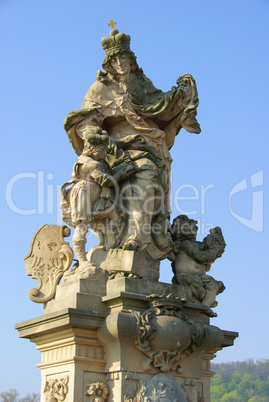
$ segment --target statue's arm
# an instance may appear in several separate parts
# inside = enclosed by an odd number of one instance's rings
[[[98,129],[100,129],[104,120],[104,116],[98,111],[97,110],[93,110],[85,119],[77,125],[76,130],[77,133],[80,138],[84,139],[86,135],[86,134],[91,133],[91,132],[96,133]]]
[[[82,106],[81,111],[89,111],[87,115],[82,121],[77,124],[76,131],[79,136],[84,139],[86,134],[90,132],[96,133],[98,129],[102,128],[102,125],[106,117],[111,116],[110,106],[113,101],[112,94],[108,87],[102,83],[96,80],[91,86],[87,92],[84,99]]]

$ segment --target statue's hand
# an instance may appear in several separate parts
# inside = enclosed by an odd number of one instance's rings
[[[108,150],[108,152],[112,155],[116,156],[117,154],[117,148],[118,148],[116,143],[117,142],[113,141],[111,137],[109,137]]]
[[[178,89],[182,91],[183,94],[187,92],[189,88],[189,86],[190,86],[187,78],[180,76],[177,80]]]
[[[115,180],[112,176],[108,176],[103,180],[102,185],[102,187],[113,187],[115,184]]]
[[[173,250],[175,254],[178,254],[180,250],[181,242],[182,241],[177,240],[173,242]]]
[[[107,136],[109,136],[108,135],[107,131],[103,130],[102,129],[101,127],[97,126],[88,126],[83,129],[84,138],[88,137],[87,136],[87,135],[96,134]]]

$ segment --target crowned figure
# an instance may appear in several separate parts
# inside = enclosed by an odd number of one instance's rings
[[[183,126],[189,132],[200,133],[200,127],[196,119],[198,100],[198,96],[195,81],[191,75],[187,74],[180,76],[177,81],[177,86],[173,86],[170,91],[164,92],[156,88],[153,84],[144,74],[142,69],[138,66],[135,55],[130,48],[130,36],[120,32],[116,29],[112,29],[109,37],[102,38],[101,43],[106,55],[102,65],[103,70],[97,72],[97,79],[90,87],[85,96],[81,109],[69,113],[64,123],[64,127],[68,135],[73,148],[78,155],[82,154],[85,140],[90,133],[105,132],[109,135],[109,149],[106,161],[114,174],[122,163],[129,164],[128,172],[125,177],[121,175],[115,184],[115,204],[120,203],[125,215],[125,223],[121,230],[120,240],[115,247],[127,250],[134,250],[145,253],[151,258],[160,260],[167,257],[173,248],[171,238],[168,232],[170,212],[170,172],[172,159],[168,150],[173,146],[176,136]]]

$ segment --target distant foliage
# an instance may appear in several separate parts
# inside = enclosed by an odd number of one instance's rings
[[[212,370],[216,373],[211,380],[211,402],[233,402],[237,401],[244,402],[269,402],[269,359],[265,359],[256,361],[250,359],[243,362],[233,362],[218,364],[211,364]]]
[[[19,394],[17,390],[15,389],[9,389],[8,391],[0,393],[0,398],[1,398],[0,402],[39,402],[40,400],[40,395],[35,393],[25,395],[27,396],[19,399]]]

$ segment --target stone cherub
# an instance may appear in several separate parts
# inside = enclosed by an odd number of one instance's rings
[[[174,242],[175,259],[172,263],[172,267],[174,275],[173,282],[174,283],[190,287],[193,297],[193,301],[198,301],[209,307],[208,316],[217,316],[210,308],[216,305],[215,299],[218,294],[224,291],[225,287],[223,283],[206,274],[211,269],[211,265],[216,259],[221,257],[224,251],[226,246],[221,229],[217,227],[210,230],[210,234],[205,237],[202,242],[196,240],[197,230],[198,232],[197,221],[190,219],[185,215],[179,215],[173,222],[170,229],[171,236]]]
[[[114,173],[105,159],[107,156],[109,148],[109,137],[105,131],[97,130],[96,133],[89,133],[85,138],[83,151],[74,166],[72,175],[74,179],[62,185],[61,192],[61,206],[62,218],[66,223],[75,228],[75,232],[72,241],[80,265],[88,262],[85,249],[86,240],[86,236],[89,226],[100,239],[100,244],[106,249],[117,246],[120,241],[118,237],[120,233],[121,226],[124,221],[124,214],[119,205],[115,205],[114,198],[113,187],[121,179],[134,170],[131,160],[124,153],[120,155],[120,158],[113,158],[113,163]]]
[[[79,155],[82,153],[85,139],[89,133],[96,132],[96,129],[105,130],[113,141],[124,144],[124,149],[132,154],[132,161],[136,168],[125,180],[121,180],[119,187],[119,192],[124,200],[123,208],[127,210],[126,219],[121,235],[121,243],[120,248],[127,250],[134,250],[144,253],[151,258],[160,260],[166,258],[171,251],[171,240],[168,233],[170,210],[170,182],[171,158],[169,150],[173,145],[176,137],[182,127],[191,133],[200,133],[200,126],[196,119],[197,109],[199,103],[195,80],[188,74],[180,76],[177,81],[177,86],[173,86],[170,91],[164,92],[156,88],[139,67],[135,55],[130,48],[130,36],[115,29],[111,29],[110,36],[102,39],[101,43],[106,55],[102,65],[104,71],[97,71],[97,79],[90,87],[86,94],[81,109],[69,113],[64,123],[64,127],[75,152]]]

